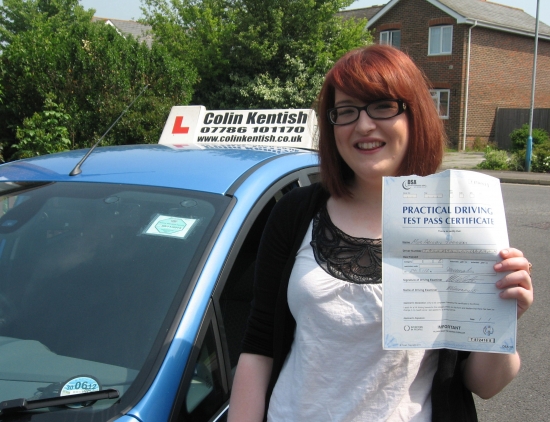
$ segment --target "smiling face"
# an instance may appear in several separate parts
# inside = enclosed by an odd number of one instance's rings
[[[388,45],[372,44],[349,52],[339,59],[327,74],[318,99],[319,151],[321,178],[326,189],[335,197],[351,197],[360,192],[353,192],[355,181],[361,179],[380,182],[383,175],[417,175],[424,176],[435,173],[441,164],[446,139],[445,128],[434,105],[427,78],[406,53]],[[331,122],[328,111],[338,105],[346,102],[361,107],[378,99],[402,99],[407,111],[388,120],[369,120],[365,112],[361,112],[361,118],[349,126],[336,127]],[[377,149],[372,142],[382,142]],[[353,147],[354,141],[359,146]]]
[[[381,183],[381,176],[395,176],[402,161],[407,151],[409,136],[409,129],[407,113],[403,113],[389,119],[377,120],[370,118],[365,111],[361,111],[357,121],[347,125],[334,125],[334,134],[338,151],[343,159],[355,174],[356,182]],[[347,105],[360,106],[366,106],[365,102],[335,89],[335,107]]]

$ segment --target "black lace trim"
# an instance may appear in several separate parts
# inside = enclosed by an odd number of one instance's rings
[[[332,222],[325,205],[323,206],[313,219],[313,228],[311,245],[317,262],[327,273],[339,279],[359,284],[376,284],[381,283],[382,241],[378,239],[357,238],[348,235],[335,226]]]

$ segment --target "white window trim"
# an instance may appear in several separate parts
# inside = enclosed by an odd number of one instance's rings
[[[450,109],[450,89],[431,89],[430,92],[431,95],[437,110],[440,119],[449,119]],[[447,100],[448,98],[447,106],[446,115],[444,115],[440,114],[440,107],[441,93],[446,91],[447,95]]]
[[[399,29],[392,29],[394,30],[389,30],[381,31],[380,34],[380,44],[394,46],[393,41],[393,33],[396,32],[401,32],[401,30]],[[383,34],[387,36],[387,42],[384,43],[382,42],[382,38]]]
[[[428,53],[428,56],[444,55],[448,55],[452,54],[453,34],[453,25],[440,25],[438,26],[433,26],[429,27]],[[451,28],[451,36],[450,51],[443,51],[443,38],[442,33],[444,28]],[[435,53],[431,53],[430,49],[432,41],[432,30],[436,29],[440,30],[439,31],[439,52]]]

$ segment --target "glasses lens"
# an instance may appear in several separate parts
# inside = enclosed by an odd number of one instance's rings
[[[352,107],[338,107],[330,111],[330,118],[333,123],[339,125],[351,123],[357,119],[359,112],[358,108]]]
[[[399,114],[399,105],[397,101],[391,100],[379,100],[381,101],[376,101],[368,105],[367,111],[370,116],[375,119],[385,119],[393,117]]]

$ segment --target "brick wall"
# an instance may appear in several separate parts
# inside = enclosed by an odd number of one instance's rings
[[[379,42],[379,30],[401,29],[401,49],[409,54],[420,68],[424,71],[434,88],[450,89],[450,106],[449,119],[445,120],[445,125],[450,144],[454,146],[461,146],[463,138],[466,68],[469,25],[457,25],[454,19],[425,0],[402,0],[375,23],[374,33],[376,42]],[[497,107],[526,107],[530,104],[534,40],[533,38],[477,27],[472,30],[468,122],[466,142],[470,146],[477,137],[483,142],[494,141],[494,126]],[[550,107],[550,41],[539,40],[536,107]],[[429,26],[442,24],[453,25],[453,46],[451,55],[435,56],[428,56]]]
[[[379,28],[388,28],[393,24],[401,23],[401,50],[409,54],[416,64],[423,70],[430,81],[433,88],[450,89],[450,96],[449,119],[444,120],[447,133],[450,143],[456,145],[458,141],[460,122],[462,118],[461,103],[464,68],[463,64],[464,48],[462,40],[463,34],[463,28],[457,25],[455,20],[444,12],[424,0],[402,0],[375,23],[375,42],[379,42]],[[428,56],[429,24],[453,24],[453,49],[451,55],[435,56]]]
[[[531,100],[533,64],[534,38],[511,34],[477,27],[472,30],[472,36],[468,122],[467,138],[471,143],[476,137],[490,141],[494,141],[496,111],[498,107],[511,108],[529,108]],[[537,59],[537,73],[535,95],[535,108],[550,108],[550,42],[539,39]]]

